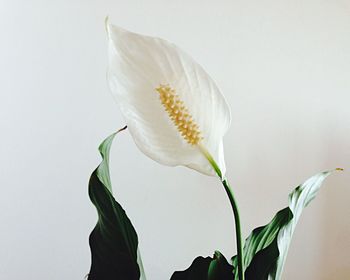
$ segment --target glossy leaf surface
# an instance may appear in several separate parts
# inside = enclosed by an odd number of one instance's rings
[[[281,279],[282,272],[293,233],[303,210],[316,196],[324,180],[332,171],[327,171],[315,175],[296,188],[289,196],[289,205],[278,212],[269,224],[255,229],[246,240],[244,247],[244,256],[245,276],[246,280],[250,280]],[[237,258],[236,255],[233,259],[234,268],[237,266]],[[237,274],[234,279],[238,279]]]
[[[216,251],[213,258],[209,257],[203,258],[205,257],[197,257],[193,262],[189,268],[184,271],[178,271],[173,274],[170,280],[195,280],[193,279],[200,280],[233,280],[233,267],[229,264],[225,258],[220,252]]]
[[[137,256],[138,238],[134,228],[122,207],[113,197],[109,171],[109,153],[114,137],[119,131],[106,138],[98,148],[102,157],[102,163],[95,169],[90,178],[89,185],[89,197],[96,208],[98,213],[98,222],[90,235],[89,242],[91,250],[92,262],[89,275],[87,280],[132,280],[140,279],[140,269],[137,262]]]

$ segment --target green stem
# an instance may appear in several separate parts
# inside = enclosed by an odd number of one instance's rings
[[[236,237],[237,251],[238,271],[238,275],[240,280],[244,280],[244,272],[243,255],[243,251],[242,238],[241,229],[240,216],[238,206],[233,193],[229,184],[226,179],[221,182],[222,183],[229,198],[231,206],[233,211],[235,223]]]
[[[217,164],[211,155],[204,146],[199,144],[199,149],[207,159],[219,177],[220,178],[230,202],[233,211],[234,217],[236,236],[237,251],[238,271],[239,280],[244,280],[244,274],[243,253],[242,236],[241,231],[241,227],[239,211],[238,206],[233,193],[227,179],[223,178],[222,172]]]

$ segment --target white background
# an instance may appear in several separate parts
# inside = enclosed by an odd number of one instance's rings
[[[348,279],[350,272],[349,252],[350,248],[349,164],[350,158],[350,2],[346,0],[319,0],[165,1],[116,0],[112,1],[50,1],[0,0],[0,7],[0,173],[0,278],[6,280],[31,279],[82,279],[89,272],[90,258],[88,236],[97,221],[96,212],[87,195],[87,185],[90,174],[100,161],[97,147],[103,138],[125,124],[108,90],[105,75],[107,60],[107,48],[104,19],[107,14],[113,23],[136,32],[166,38],[180,46],[197,60],[217,82],[232,108],[232,125],[224,140],[228,171],[227,175],[233,185],[241,210],[244,237],[256,226],[267,223],[278,209],[285,207],[288,193],[299,183],[317,172],[338,167],[346,168],[345,172],[330,176],[317,198],[304,213],[297,228],[291,247],[283,279],[319,280]],[[169,279],[173,271],[186,268],[197,255],[210,256],[217,248],[229,258],[236,252],[231,211],[223,190],[217,180],[181,167],[173,168],[158,165],[138,151],[127,132],[116,139],[112,154],[113,183],[117,198],[126,209],[139,234],[141,249],[148,280]]]

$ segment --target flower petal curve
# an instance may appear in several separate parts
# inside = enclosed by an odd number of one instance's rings
[[[225,165],[222,139],[230,124],[231,118],[229,107],[215,83],[199,64],[195,62],[192,58],[176,46],[162,39],[137,34],[115,26],[106,22],[109,41],[109,64],[107,76],[110,89],[119,105],[132,136],[138,148],[149,157],[162,164],[170,166],[183,165],[208,175],[215,175],[213,168],[200,151],[196,145],[190,145],[182,136],[161,103],[156,89],[161,85],[169,85],[183,102],[193,120],[198,126],[202,137],[201,144],[207,149],[219,166],[223,174],[225,173]]]

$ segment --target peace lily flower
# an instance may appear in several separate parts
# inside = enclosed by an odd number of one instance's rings
[[[118,104],[125,119],[130,132],[138,148],[149,157],[162,164],[170,166],[182,165],[196,170],[204,174],[224,176],[226,170],[225,165],[222,139],[230,124],[230,109],[215,83],[197,62],[176,46],[162,39],[136,34],[110,24],[107,19],[106,24],[109,41],[109,57],[108,80],[110,88]]]
[[[110,88],[116,99],[135,143],[142,152],[154,160],[162,164],[172,166],[183,165],[207,175],[213,175],[217,174],[220,178],[230,201],[235,218],[238,265],[238,275],[240,280],[244,280],[243,255],[239,213],[236,201],[225,176],[226,169],[225,165],[222,140],[229,127],[231,119],[229,107],[215,83],[202,67],[198,64],[188,55],[176,46],[162,39],[142,35],[134,33],[108,23],[106,18],[106,26],[109,42],[109,57],[108,80]]]

